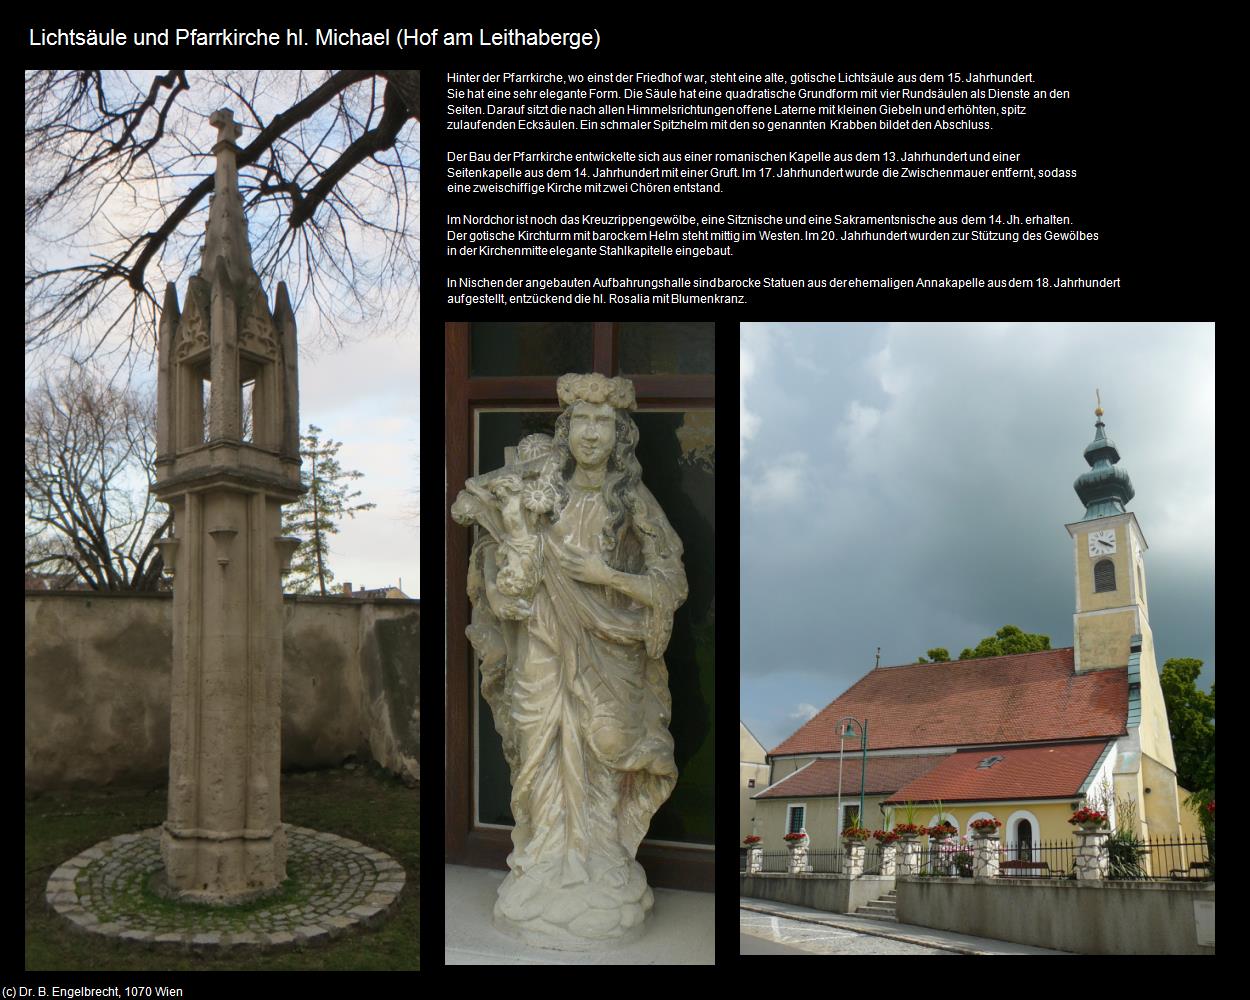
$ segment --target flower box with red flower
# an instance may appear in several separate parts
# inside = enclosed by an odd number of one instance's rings
[[[792,846],[798,845],[807,839],[807,833],[797,832],[799,833],[788,833],[784,835],[783,840],[788,844]]]
[[[1093,831],[1106,826],[1108,818],[1106,813],[1085,807],[1075,811],[1068,822],[1073,825],[1078,825],[1087,831]]]
[[[946,820],[933,826],[921,828],[921,832],[926,834],[931,838],[938,837],[938,838],[951,836],[958,832],[956,828]]]
[[[970,821],[970,827],[974,835],[979,837],[988,838],[996,836],[1003,823],[995,818],[983,818]]]
[[[900,839],[900,834],[895,831],[875,830],[872,835],[875,839],[883,846],[895,843]]]
[[[745,837],[743,843],[748,846],[752,846],[759,843],[762,838],[756,834]]]
[[[872,836],[872,832],[864,828],[851,826],[843,830],[841,836],[844,841],[848,843],[863,843]]]
[[[901,838],[913,839],[918,836],[923,832],[924,828],[916,824],[910,823],[899,823],[894,825],[893,832]]]

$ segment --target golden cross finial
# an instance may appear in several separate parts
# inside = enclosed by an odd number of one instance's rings
[[[1101,417],[1104,411],[1101,406],[1100,393],[1098,389],[1096,389],[1096,394],[1097,406],[1095,412],[1096,416]]]

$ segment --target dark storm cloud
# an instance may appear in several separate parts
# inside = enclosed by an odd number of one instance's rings
[[[1084,515],[1071,483],[1085,468],[1081,452],[1093,435],[1094,388],[1101,388],[1107,426],[1138,493],[1131,505],[1145,533],[1151,621],[1159,657],[1196,656],[1205,660],[1204,685],[1213,680],[1214,410],[1214,337],[1209,325],[1050,324],[814,325],[743,326],[742,676],[745,720],[770,748],[803,722],[801,704],[821,708],[870,668],[878,645],[884,665],[911,662],[932,646],[946,646],[954,656],[1006,622],[1049,634],[1054,647],[1072,644],[1073,546],[1063,525]]]

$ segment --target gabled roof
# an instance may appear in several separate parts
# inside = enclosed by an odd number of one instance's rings
[[[825,753],[839,750],[836,723],[845,716],[868,720],[869,749],[881,749],[1066,740],[1125,734],[1128,700],[1126,669],[1105,670],[1076,675],[1072,647],[1062,649],[999,657],[873,669],[783,743],[769,752],[774,756]],[[846,743],[851,747],[858,742],[853,735]]]
[[[1101,760],[1108,740],[1043,746],[1009,746],[960,751],[945,758],[928,772],[898,789],[888,802],[932,802],[938,800],[947,803],[1028,798],[1068,798],[1079,794],[1092,770]],[[991,766],[980,766],[992,760]]]
[[[908,755],[868,758],[864,794],[888,794],[933,769],[948,755]],[[818,760],[797,770],[756,795],[756,799],[837,795],[839,762],[836,758]],[[843,796],[848,799],[859,794],[860,785],[861,758],[848,752],[843,762],[841,786]]]

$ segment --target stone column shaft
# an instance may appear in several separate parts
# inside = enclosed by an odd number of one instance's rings
[[[919,875],[919,846],[915,839],[903,837],[898,843],[898,876],[902,877]]]
[[[999,836],[985,837],[974,834],[973,838],[974,856],[974,877],[996,877],[999,872],[1000,840]]]
[[[1078,829],[1075,862],[1076,876],[1078,880],[1102,880],[1108,878],[1110,867],[1109,852],[1106,845],[1109,832],[1105,830],[1084,831]]]

